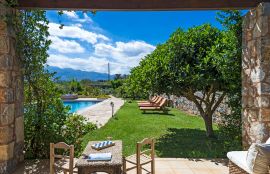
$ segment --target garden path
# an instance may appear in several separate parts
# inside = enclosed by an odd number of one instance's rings
[[[88,121],[93,123],[97,125],[98,127],[99,128],[105,125],[109,120],[112,116],[112,111],[111,102],[115,103],[114,104],[114,113],[115,113],[123,106],[124,102],[124,100],[120,98],[117,98],[113,96],[109,96],[112,97],[101,102],[89,107],[77,112],[79,114],[85,117]]]

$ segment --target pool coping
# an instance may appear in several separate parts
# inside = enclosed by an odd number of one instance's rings
[[[76,99],[62,99],[63,102],[67,102],[78,101],[99,101],[101,102],[108,99],[94,98],[78,98]]]

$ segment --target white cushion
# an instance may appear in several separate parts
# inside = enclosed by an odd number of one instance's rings
[[[244,170],[249,173],[252,173],[249,168],[246,161],[247,153],[247,151],[231,151],[233,152],[228,152],[227,155],[228,159],[238,166]]]
[[[270,144],[270,139],[269,137],[265,144]]]

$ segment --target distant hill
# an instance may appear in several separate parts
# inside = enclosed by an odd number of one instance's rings
[[[106,80],[108,79],[108,75],[106,73],[90,72],[86,71],[76,70],[69,68],[60,68],[52,66],[48,66],[48,70],[51,72],[55,72],[58,73],[54,76],[61,78],[59,79],[65,81],[75,79],[79,80],[88,79],[94,81],[102,80]],[[114,75],[111,75],[111,79],[114,79]]]

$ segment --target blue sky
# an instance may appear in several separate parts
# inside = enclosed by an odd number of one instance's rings
[[[48,65],[63,68],[69,68],[87,71],[103,72],[107,72],[107,63],[110,62],[112,74],[116,73],[127,74],[132,67],[137,66],[141,59],[146,55],[150,53],[154,50],[156,45],[165,42],[174,31],[180,27],[185,29],[206,23],[209,23],[219,28],[223,28],[216,20],[216,11],[174,11],[152,12],[98,12],[94,15],[90,13],[86,13],[69,11],[65,11],[63,16],[58,16],[56,11],[48,11],[47,16],[50,22],[49,26],[50,38],[53,41],[49,51]],[[63,29],[59,28],[59,23],[65,24]]]

